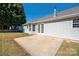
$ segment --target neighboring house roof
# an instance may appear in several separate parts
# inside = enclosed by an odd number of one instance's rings
[[[70,8],[60,12],[58,12],[56,17],[53,17],[53,14],[43,17],[30,23],[23,24],[25,25],[33,23],[41,23],[54,21],[63,20],[61,19],[66,20],[68,18],[79,17],[79,6],[75,6],[77,7]]]

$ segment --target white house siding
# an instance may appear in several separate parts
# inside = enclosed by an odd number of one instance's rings
[[[29,31],[33,34],[40,34],[42,32],[41,29],[41,24],[37,24],[36,23],[35,30],[36,31]],[[40,28],[38,28],[39,26],[40,25]],[[40,33],[39,31],[40,29]]]
[[[72,19],[71,20],[68,20],[68,21],[66,20],[66,21],[60,21],[61,22],[43,23],[44,24],[44,33],[41,33],[41,31],[40,31],[40,33],[39,33],[39,31],[38,31],[38,26],[39,24],[36,24],[36,26],[35,26],[35,31],[32,31],[32,29],[31,29],[31,31],[29,31],[29,26],[28,26],[28,29],[27,26],[24,26],[24,28],[25,30],[24,30],[25,33],[29,33],[29,34],[41,34],[41,35],[50,35],[50,36],[60,37],[60,38],[75,39],[75,40],[79,40],[79,28],[73,28],[73,20]],[[41,30],[41,24],[40,24],[40,30]],[[32,27],[31,28],[32,28]]]
[[[29,31],[29,25],[27,25],[23,27],[24,29],[24,33],[27,33],[31,34],[31,31]]]
[[[69,20],[67,21],[63,21],[50,23],[45,23],[44,26],[44,33],[45,35],[49,35],[58,37],[63,38],[74,39],[78,39],[79,41],[79,28],[73,28],[73,20]]]
[[[35,31],[33,31],[33,26],[31,26],[31,31],[28,32],[32,34],[38,33],[38,24],[35,24]]]
[[[38,24],[35,25],[35,31],[33,31],[33,28],[31,23],[31,31],[29,31],[29,25],[23,26],[25,34],[26,33],[33,34],[38,33]]]
[[[27,26],[23,26],[24,32],[25,33],[28,31]]]

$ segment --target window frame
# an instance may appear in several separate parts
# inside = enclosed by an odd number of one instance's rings
[[[36,27],[36,25],[34,23],[32,26],[32,31],[35,31]]]
[[[31,31],[31,24],[29,24],[29,31]]]
[[[74,20],[73,18],[73,28],[79,28],[79,18],[75,18]]]
[[[44,33],[44,24],[41,24],[41,33]]]

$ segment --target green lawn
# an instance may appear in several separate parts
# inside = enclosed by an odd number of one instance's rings
[[[29,34],[21,33],[0,33],[0,55],[3,56],[21,56],[19,55],[23,56],[30,55],[29,53],[25,51],[22,47],[17,44],[13,39],[19,37],[27,36]]]
[[[79,56],[79,42],[78,41],[76,42],[64,40],[63,44],[61,46],[56,55],[65,56]]]

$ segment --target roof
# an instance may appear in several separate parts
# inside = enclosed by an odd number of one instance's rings
[[[79,17],[79,6],[75,6],[77,7],[70,8],[60,12],[58,12],[56,17],[53,17],[53,14],[46,16],[34,21],[33,22],[24,24],[25,25],[29,24],[33,23],[31,24],[36,23],[41,23],[54,21],[63,20],[61,19],[66,20],[68,18]]]

